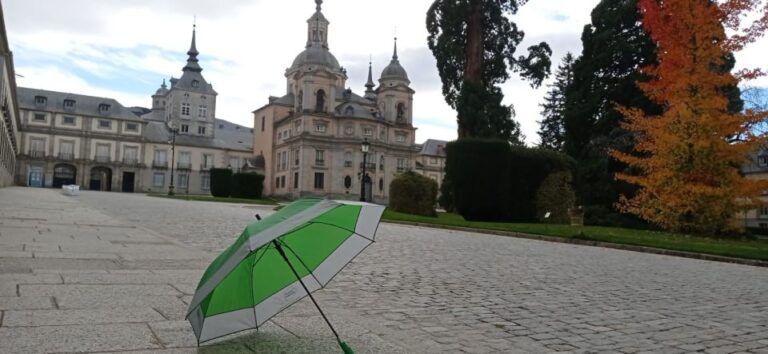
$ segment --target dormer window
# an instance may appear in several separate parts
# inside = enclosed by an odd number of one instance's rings
[[[75,106],[75,100],[69,99],[65,99],[63,102],[64,109],[69,110],[74,110]]]
[[[101,103],[103,104],[99,104],[98,108],[100,113],[104,113],[108,112],[111,106],[109,104]]]
[[[47,104],[47,97],[43,96],[35,96],[35,104],[39,106],[42,106]]]
[[[200,86],[200,82],[197,80],[192,80],[191,85],[194,88],[198,88]]]

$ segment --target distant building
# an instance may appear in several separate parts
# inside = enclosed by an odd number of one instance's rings
[[[414,171],[436,181],[438,185],[438,191],[442,184],[445,173],[445,157],[446,159],[445,149],[447,141],[428,139],[421,145],[421,149],[416,158]]]
[[[137,191],[167,192],[172,178],[177,193],[209,194],[210,182],[209,170],[214,167],[229,167],[236,170],[253,168],[252,129],[215,118],[216,93],[201,75],[202,68],[198,64],[194,29],[192,42],[181,78],[172,78],[170,89],[164,83],[152,97],[152,109],[137,107],[126,108],[114,99],[35,89],[19,88],[21,144],[16,181],[20,185],[57,188],[66,184],[79,184],[82,189],[131,192]]]
[[[398,173],[412,169],[414,156],[420,151],[414,143],[416,129],[413,125],[413,92],[407,73],[399,62],[396,44],[391,62],[383,70],[378,81],[378,88],[374,83],[370,63],[365,94],[359,95],[346,87],[347,73],[329,50],[328,40],[329,22],[321,11],[322,1],[316,0],[316,11],[307,21],[307,44],[286,71],[287,89],[285,94],[279,97],[270,97],[268,104],[254,111],[254,154],[263,156],[265,163],[265,194],[290,198],[305,196],[320,196],[344,199],[360,199],[361,184],[365,184],[365,200],[386,203],[389,197],[389,184]],[[363,156],[360,145],[365,141],[370,143],[363,176]]]
[[[0,120],[0,188],[13,184],[13,181],[16,169],[16,157],[19,152],[19,116],[16,92],[15,72],[13,62],[13,57],[8,44],[7,35],[4,22],[4,17],[1,4],[0,7]]]
[[[750,155],[748,163],[741,167],[741,172],[749,179],[759,179],[761,180],[768,179],[768,147],[765,147]],[[764,191],[761,198],[764,204],[757,209],[751,210],[736,216],[737,219],[741,219],[743,223],[742,226],[746,228],[761,229],[768,234],[768,191]]]

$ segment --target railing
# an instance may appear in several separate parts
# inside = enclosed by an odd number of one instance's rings
[[[209,170],[215,167],[211,164],[201,164],[200,166],[200,170],[203,171]]]
[[[57,157],[61,160],[73,160],[74,158],[74,154],[72,153],[64,153],[60,152]]]
[[[345,161],[344,163],[344,167],[352,167],[353,164],[352,161]]]
[[[153,160],[152,165],[153,168],[158,168],[167,169],[168,167],[168,162],[163,160]]]
[[[127,165],[137,165],[138,163],[138,159],[136,158],[132,158],[124,157],[123,159],[123,163]]]
[[[369,171],[375,171],[376,169],[376,163],[365,163],[365,169]],[[360,168],[362,169],[364,165],[363,163],[360,163]]]
[[[103,163],[108,163],[111,161],[111,157],[107,155],[96,155],[94,159],[96,162]]]
[[[316,160],[315,163],[315,165],[320,166],[324,166],[324,160]]]
[[[177,162],[177,169],[182,170],[191,170],[191,163],[189,162]]]
[[[45,155],[45,151],[39,150],[32,150],[30,151],[29,152],[29,156],[33,158],[44,158],[46,154]]]

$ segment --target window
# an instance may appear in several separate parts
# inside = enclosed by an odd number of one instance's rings
[[[46,121],[46,117],[45,114],[36,113],[33,117],[33,120],[39,122],[44,122]]]
[[[265,117],[262,117],[261,124],[261,130],[262,132],[265,131]]]
[[[206,131],[206,127],[202,126],[199,126],[198,129],[198,134],[201,135],[205,135]]]
[[[138,147],[132,146],[125,146],[123,149],[123,155],[124,163],[130,164],[134,164],[138,162]]]
[[[240,158],[238,157],[230,157],[229,161],[229,165],[232,169],[233,168],[237,169],[241,167],[240,160]]]
[[[74,159],[74,141],[60,141],[59,152],[59,158],[65,160],[70,160]]]
[[[133,132],[138,132],[138,124],[136,123],[127,123],[126,126],[126,131]]]
[[[352,181],[351,177],[350,176],[346,176],[344,179],[344,187],[348,189],[351,187]]]
[[[768,156],[759,156],[758,159],[758,166],[763,167],[768,166]]]
[[[45,150],[46,140],[43,138],[30,138],[30,155],[33,157],[44,157],[45,155]]]
[[[111,159],[111,145],[107,144],[97,144],[96,147],[95,160],[98,162],[109,162]]]
[[[184,116],[189,116],[190,114],[190,104],[188,103],[182,103],[181,106],[181,115]]]
[[[379,170],[384,170],[385,160],[384,154],[380,156],[379,165]]]
[[[177,175],[178,179],[178,187],[183,188],[188,188],[189,176],[189,175],[185,173],[181,173]]]
[[[438,161],[437,157],[431,157],[430,160],[430,164],[434,164],[433,165],[438,163]]]
[[[363,135],[366,136],[372,136],[373,134],[373,128],[367,127],[368,128],[363,128]]]
[[[354,108],[350,106],[348,106],[345,110],[345,115],[348,116],[354,116]]]
[[[69,99],[65,99],[63,102],[64,109],[67,110],[73,110],[75,107],[75,100]]]
[[[295,124],[295,130],[298,136],[302,131],[302,122],[301,120],[297,120],[294,124]]]
[[[318,165],[324,165],[324,150],[316,150],[316,159],[315,164]]]
[[[184,133],[188,133],[189,131],[189,125],[185,124],[182,124],[181,127],[181,132]]]
[[[348,135],[353,135],[354,131],[354,128],[352,126],[349,126],[345,127],[345,134]]]
[[[406,169],[406,159],[400,158],[398,158],[397,161],[397,168],[398,172],[402,171]]]
[[[153,178],[153,186],[156,187],[164,187],[165,174],[163,173],[154,173]]]
[[[300,150],[296,149],[298,150],[294,150],[294,166],[298,166],[300,161],[299,160]]]
[[[104,113],[108,112],[111,106],[109,104],[101,103],[103,104],[99,104],[98,108],[100,113]]]
[[[347,167],[352,167],[353,164],[352,159],[352,153],[350,152],[345,152],[344,155],[344,166]]]
[[[300,173],[296,172],[294,174],[294,189],[298,189],[299,185],[299,174]]]
[[[405,142],[406,140],[406,134],[399,133],[397,134],[396,135],[396,141],[399,142]]]
[[[162,166],[167,164],[167,151],[165,150],[155,150],[154,155],[154,161],[156,166]]]
[[[191,86],[194,88],[198,88],[200,86],[200,82],[197,80],[192,80],[191,82]]]
[[[282,176],[280,177],[281,181],[281,187],[284,188],[285,188],[286,180],[285,176]]]
[[[202,157],[202,162],[204,169],[209,169],[214,167],[213,155],[209,154],[203,154]]]
[[[180,151],[178,155],[178,158],[177,167],[181,169],[190,169],[191,167],[191,153],[188,151]]]
[[[209,190],[210,188],[210,175],[206,175],[201,175],[201,189],[204,190]]]
[[[384,182],[383,178],[380,178],[379,183],[379,188],[380,192],[383,192],[384,188]]]
[[[324,189],[324,173],[318,172],[317,171],[314,175],[314,188],[317,189]]]
[[[275,177],[275,188],[278,189],[280,188],[280,177]]]
[[[68,125],[72,126],[76,125],[76,118],[72,116],[63,116],[62,119],[62,124],[64,125]]]
[[[204,118],[207,117],[207,106],[205,105],[201,105],[197,108],[199,108],[198,113],[200,118]]]
[[[327,125],[324,123],[316,123],[315,126],[315,130],[316,132],[325,133],[327,129]]]
[[[768,207],[766,206],[764,206],[760,208],[760,212],[759,214],[761,218],[766,217],[768,217]]]
[[[35,96],[35,104],[41,106],[46,105],[47,101],[47,97],[43,96]]]
[[[316,104],[315,111],[318,112],[325,112],[325,91],[321,89],[317,91],[316,96]]]
[[[98,123],[98,127],[101,129],[111,129],[111,124],[112,122],[108,120],[99,120]]]

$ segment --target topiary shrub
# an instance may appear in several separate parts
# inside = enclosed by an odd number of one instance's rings
[[[231,193],[232,173],[231,169],[219,168],[211,168],[210,171],[210,191],[213,197],[229,197]]]
[[[569,209],[575,206],[575,194],[572,187],[572,175],[570,171],[558,171],[552,173],[542,181],[536,193],[535,201],[537,218],[541,222],[556,224],[570,224]],[[549,219],[544,217],[548,211],[550,214]]]
[[[537,148],[519,147],[510,147],[508,163],[511,169],[509,183],[510,194],[508,208],[508,221],[523,222],[532,222],[538,220],[536,200],[536,194],[542,182],[551,174],[560,171],[570,171],[575,164],[574,160],[564,154],[549,150]]]
[[[237,173],[232,176],[233,186],[232,197],[242,198],[261,199],[263,191],[264,176],[262,175],[250,173]]]
[[[389,208],[395,211],[404,213],[427,216],[436,216],[435,208],[437,193],[437,183],[431,179],[411,171],[398,175],[390,184],[390,189]]]
[[[446,144],[446,178],[451,181],[453,200],[457,212],[467,220],[474,221],[496,221],[505,220],[508,214],[510,169],[507,157],[509,153],[509,142],[502,140],[493,140],[473,138],[465,138]]]
[[[452,213],[455,211],[455,207],[453,193],[453,189],[452,184],[446,175],[443,179],[442,183],[440,187],[440,194],[438,198],[438,204],[447,212]]]

